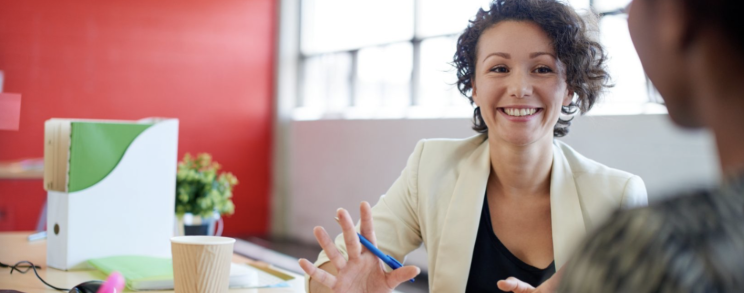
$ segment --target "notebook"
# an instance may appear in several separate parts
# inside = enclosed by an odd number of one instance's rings
[[[172,290],[174,287],[172,262],[170,258],[163,258],[143,256],[115,256],[88,260],[89,264],[107,275],[114,271],[120,272],[124,277],[126,281],[126,287],[130,290],[140,291],[143,290]],[[229,288],[253,288],[288,287],[287,281],[293,277],[283,279],[275,275],[256,267],[245,264],[240,264],[232,263],[230,271],[230,283]]]

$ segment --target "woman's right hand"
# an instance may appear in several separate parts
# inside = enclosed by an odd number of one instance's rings
[[[413,278],[420,273],[420,268],[413,266],[405,266],[390,272],[385,272],[385,264],[373,254],[361,245],[351,217],[345,209],[337,209],[337,215],[342,231],[348,254],[348,260],[340,253],[326,231],[320,226],[314,228],[314,235],[338,272],[336,276],[316,267],[306,259],[300,259],[299,264],[303,269],[313,280],[321,283],[333,292],[362,292],[367,293],[390,292],[401,283]],[[360,209],[361,213],[360,233],[376,246],[376,240],[373,225],[370,205],[366,202],[362,202]]]

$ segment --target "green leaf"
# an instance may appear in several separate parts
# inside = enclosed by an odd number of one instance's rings
[[[194,157],[187,153],[177,167],[176,186],[176,214],[181,215],[186,212],[206,217],[209,217],[215,211],[223,215],[229,215],[234,213],[234,205],[231,199],[233,195],[232,189],[238,182],[234,175],[228,172],[218,172],[221,167],[219,163],[212,161],[212,156],[207,153],[201,153]]]

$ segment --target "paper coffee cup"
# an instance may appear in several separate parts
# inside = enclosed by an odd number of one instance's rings
[[[174,290],[178,293],[223,293],[228,292],[231,261],[235,239],[226,237],[208,236],[179,236],[171,238],[172,255],[174,278]]]

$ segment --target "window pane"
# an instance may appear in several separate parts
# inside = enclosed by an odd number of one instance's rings
[[[427,39],[421,42],[420,72],[419,87],[416,107],[409,113],[409,117],[414,118],[464,117],[469,117],[472,113],[472,109],[467,98],[461,95],[457,89],[457,80],[455,67],[451,65],[453,56],[456,50],[456,43],[457,37],[440,37]]]
[[[630,107],[641,108],[648,102],[648,95],[646,78],[637,54],[630,38],[627,26],[627,20],[625,16],[617,15],[619,16],[606,16],[601,19],[600,24],[600,39],[606,50],[609,58],[608,63],[608,69],[615,87],[609,89],[605,94],[603,99],[607,109],[608,110],[623,112],[631,111],[631,109],[623,109]],[[618,109],[609,109],[611,107]]]
[[[374,116],[378,117],[388,115],[381,112],[383,108],[395,111],[406,108],[411,102],[410,91],[410,83],[412,68],[412,43],[406,42],[380,47],[375,47],[363,49],[358,52],[357,78],[355,86],[355,96],[354,105],[357,111],[367,112],[368,116]],[[392,116],[400,116],[400,113],[388,113]]]
[[[417,36],[421,38],[431,36],[459,33],[467,27],[469,20],[473,18],[481,7],[487,8],[490,1],[482,0],[419,0],[419,18]]]
[[[612,11],[622,8],[626,7],[631,1],[632,0],[594,0],[593,5],[595,9],[596,12],[600,13]]]
[[[467,27],[468,23],[476,14],[480,8],[488,9],[492,1],[486,0],[418,0],[419,17],[416,35],[420,38],[452,34],[458,34]],[[590,0],[563,0],[567,3],[579,11],[590,11]]]
[[[575,10],[580,11],[590,11],[590,0],[568,0],[565,2],[572,6]]]
[[[424,107],[448,107],[459,102],[468,101],[458,91],[456,85],[457,78],[455,68],[451,65],[453,56],[456,49],[456,37],[438,37],[424,40],[421,44],[421,53],[420,86],[417,104]]]
[[[364,46],[407,40],[411,39],[413,35],[413,0],[382,0],[372,1],[350,0],[302,0],[301,51],[306,54],[310,54],[358,48]]]
[[[303,69],[302,100],[299,104],[303,107],[314,109],[327,113],[341,113],[349,104],[351,93],[350,85],[351,71],[351,55],[347,52],[344,53],[319,55],[305,60]]]

